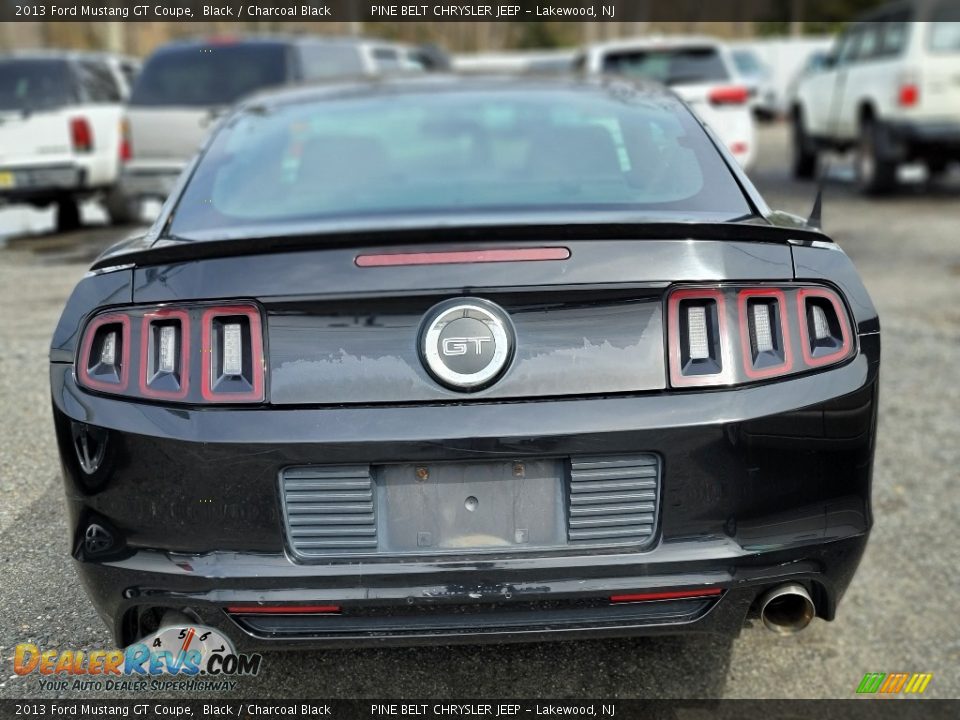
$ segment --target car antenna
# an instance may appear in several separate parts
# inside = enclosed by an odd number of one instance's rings
[[[821,175],[815,197],[813,207],[806,221],[807,227],[817,230],[822,230],[822,203],[824,184],[824,179]]]

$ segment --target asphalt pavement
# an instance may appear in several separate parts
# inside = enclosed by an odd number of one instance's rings
[[[960,515],[960,381],[960,171],[934,187],[918,182],[896,197],[880,200],[861,198],[850,185],[842,159],[826,185],[824,226],[854,259],[880,311],[883,339],[880,427],[874,482],[876,523],[866,556],[834,622],[816,621],[799,636],[783,639],[754,624],[733,641],[704,637],[266,654],[260,676],[240,681],[236,693],[219,697],[387,697],[850,698],[865,672],[929,672],[934,674],[927,696],[960,698],[960,634],[955,623],[960,602],[958,519]],[[133,230],[108,228],[95,208],[87,207],[85,229],[64,236],[51,232],[49,214],[0,210],[0,562],[0,697],[79,697],[69,692],[41,690],[37,676],[16,677],[11,664],[16,643],[63,649],[112,647],[109,635],[81,589],[69,557],[61,486],[49,408],[46,354],[52,330],[70,290],[98,250]],[[786,171],[786,132],[782,126],[762,129],[760,155],[752,176],[772,206],[806,215],[813,201],[814,185],[791,182]],[[102,697],[133,697],[120,692],[103,692]]]

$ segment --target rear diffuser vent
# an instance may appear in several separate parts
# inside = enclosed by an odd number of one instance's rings
[[[627,456],[573,457],[571,461],[568,526],[569,544],[588,544],[607,545],[615,543],[648,545],[653,539],[657,518],[659,479],[659,459],[651,453]]]
[[[372,481],[369,465],[356,466],[321,466],[285,469],[281,477],[281,491],[289,540],[294,554],[303,557],[323,556],[333,554],[376,553],[378,545]]]

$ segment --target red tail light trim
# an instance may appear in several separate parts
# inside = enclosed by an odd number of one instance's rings
[[[126,163],[132,159],[132,146],[130,138],[130,132],[129,123],[126,119],[120,122],[120,133],[119,158],[122,163]]]
[[[722,384],[724,378],[728,376],[729,351],[726,318],[726,307],[724,295],[719,289],[678,289],[670,294],[668,302],[668,318],[669,358],[671,385],[678,387],[691,387]],[[716,302],[719,328],[720,361],[721,369],[718,373],[699,375],[683,375],[681,361],[679,304],[684,300],[712,300]]]
[[[86,327],[76,367],[76,371],[82,385],[91,389],[112,393],[123,393],[127,388],[129,383],[130,331],[130,321],[127,315],[120,313],[108,313],[94,318]],[[119,324],[121,328],[120,344],[121,346],[119,383],[107,382],[93,378],[89,373],[89,363],[93,341],[99,328],[109,324]]]
[[[679,599],[688,599],[717,596],[723,593],[723,588],[712,587],[695,590],[664,591],[660,592],[635,593],[629,594],[619,594],[610,596],[610,603],[625,603],[655,601]]]
[[[709,92],[708,97],[711,104],[716,105],[741,105],[746,103],[749,99],[749,90],[743,86],[726,86],[715,88]]]
[[[262,326],[260,311],[255,305],[235,305],[214,307],[205,310],[202,316],[202,340],[201,344],[202,366],[201,394],[207,402],[261,402],[265,399],[264,392],[264,367]],[[213,387],[213,378],[215,360],[212,345],[212,331],[213,321],[218,317],[246,316],[250,324],[252,375],[250,379],[252,390],[243,392],[216,391]]]
[[[82,117],[75,117],[70,120],[71,143],[74,150],[78,152],[92,152],[94,145],[94,141],[92,128],[88,120]]]
[[[815,367],[837,362],[848,356],[852,346],[852,338],[845,308],[836,293],[825,288],[801,288],[797,293],[797,308],[802,350],[804,361],[808,366]],[[810,350],[810,340],[806,314],[808,298],[822,298],[827,300],[832,304],[841,329],[841,347],[833,353],[814,358]]]
[[[563,260],[570,259],[571,253],[567,247],[544,247],[540,248],[521,248],[466,251],[431,252],[371,254],[357,255],[354,263],[359,267],[382,267],[468,263],[483,263],[533,261]]]
[[[770,288],[742,289],[738,294],[738,311],[743,365],[744,371],[750,379],[760,379],[792,372],[794,363],[792,347],[790,336],[790,328],[787,321],[786,302],[785,294],[782,290]],[[784,362],[778,365],[755,369],[750,337],[749,299],[758,298],[772,298],[776,301],[783,347]]]
[[[140,376],[139,385],[141,393],[147,397],[180,400],[186,398],[189,392],[190,357],[190,340],[191,332],[189,315],[185,311],[169,309],[158,309],[144,315],[141,322],[141,335],[139,367]],[[177,318],[180,323],[180,375],[179,379],[180,389],[176,391],[168,391],[151,388],[147,377],[150,363],[149,341],[151,334],[151,327],[154,322]]]
[[[341,606],[335,605],[232,605],[227,607],[228,612],[236,614],[253,614],[257,615],[276,614],[339,614],[341,611]]]

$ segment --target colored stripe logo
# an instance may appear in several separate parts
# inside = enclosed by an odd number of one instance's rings
[[[855,691],[859,694],[923,694],[933,677],[933,673],[902,673],[866,673]]]

